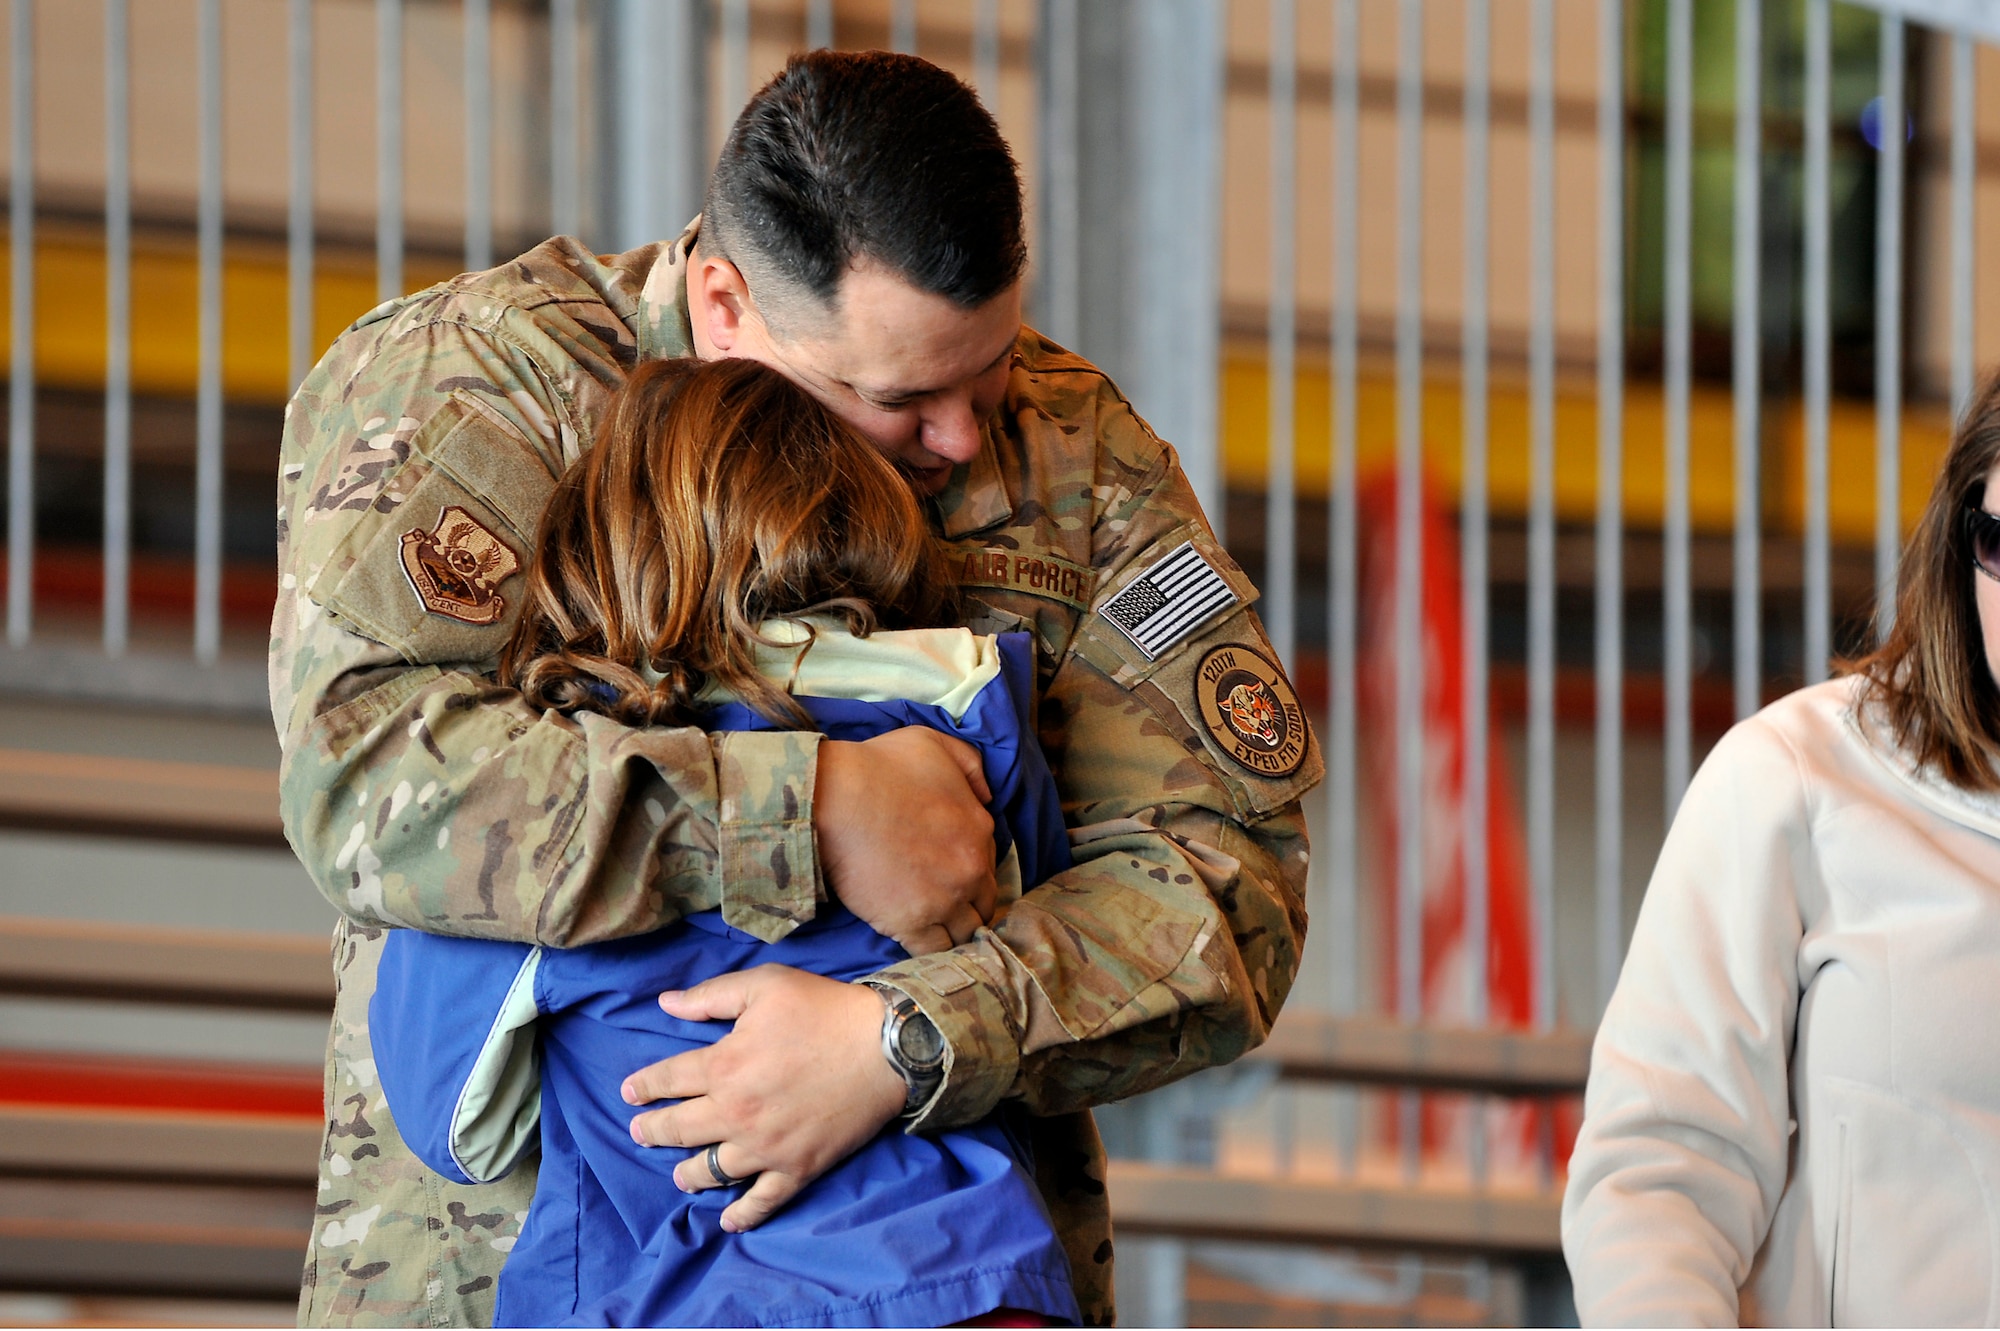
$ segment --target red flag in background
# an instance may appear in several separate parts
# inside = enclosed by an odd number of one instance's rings
[[[1396,530],[1395,477],[1385,471],[1357,487],[1361,546],[1357,698],[1362,758],[1373,802],[1368,817],[1384,1010],[1396,1011],[1398,831],[1399,827],[1396,720],[1398,689],[1421,665],[1424,757],[1421,820],[1424,844],[1421,1001],[1424,1019],[1444,1025],[1466,1025],[1473,1020],[1466,934],[1464,645],[1458,548],[1426,476],[1421,507],[1422,663],[1398,661],[1395,637]],[[1489,722],[1487,800],[1488,919],[1486,1024],[1525,1027],[1532,1018],[1533,973],[1525,843],[1497,731]],[[1532,1105],[1499,1109],[1489,1121],[1489,1161],[1499,1174],[1533,1167],[1535,1133]],[[1469,1119],[1464,1106],[1426,1096],[1422,1132],[1426,1153],[1462,1152]],[[1384,1116],[1393,1142],[1396,1116]]]

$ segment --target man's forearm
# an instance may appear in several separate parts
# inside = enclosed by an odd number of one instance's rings
[[[1225,931],[1205,941],[1199,953],[1204,965],[1227,977],[1225,990],[1209,1002],[1188,1002],[1170,979],[1149,997],[1152,1005],[1123,1012],[1124,1023],[1080,1043],[1057,1042],[1025,1051],[1014,1091],[1038,1114],[1057,1114],[1122,1100],[1203,1069],[1232,1062],[1263,1043],[1294,982],[1301,959],[1307,924],[1305,901],[1307,847],[1303,815],[1296,805],[1247,829],[1221,818],[1198,818],[1206,827],[1179,827],[1165,834],[1224,911]]]
[[[301,859],[334,906],[358,923],[567,946],[642,932],[699,910],[722,907],[733,925],[777,937],[813,915],[819,888],[810,827],[816,735],[781,733],[712,736],[693,728],[630,729],[593,715],[570,718],[536,712],[513,693],[467,671],[408,666],[375,670],[359,696],[303,717],[287,741],[280,793],[286,828]]]
[[[1027,894],[998,927],[961,948],[891,967],[879,977],[911,994],[938,1024],[952,1049],[945,1087],[917,1124],[927,1130],[957,1126],[983,1116],[1002,1098],[1017,1097],[1038,1114],[1062,1113],[1121,1099],[1240,1056],[1263,1041],[1296,973],[1305,928],[1303,823],[1294,807],[1246,832],[1227,819],[1181,808],[1155,826],[1136,818],[1079,830],[1090,859]]]

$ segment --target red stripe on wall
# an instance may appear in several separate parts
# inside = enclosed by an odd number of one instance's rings
[[[154,1059],[30,1053],[0,1050],[0,1103],[281,1114],[317,1119],[323,1116],[321,1072],[316,1068],[290,1068]]]

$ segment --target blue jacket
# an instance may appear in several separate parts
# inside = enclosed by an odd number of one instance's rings
[[[1028,1149],[1007,1108],[968,1128],[919,1137],[891,1125],[757,1229],[733,1236],[719,1229],[719,1214],[740,1189],[681,1194],[669,1175],[686,1150],[635,1147],[619,1086],[639,1067],[720,1039],[728,1025],[679,1021],[657,1007],[657,993],[762,964],[777,963],[854,981],[907,954],[831,901],[811,921],[774,945],[724,925],[718,912],[701,913],[649,935],[565,950],[397,931],[385,947],[369,1019],[379,1074],[398,1129],[424,1163],[450,1178],[477,1183],[502,1177],[539,1140],[542,1159],[534,1201],[498,1288],[497,1325],[871,1326],[946,1325],[1004,1306],[1075,1320],[1067,1259],[1042,1206]],[[975,744],[994,794],[996,854],[1018,856],[1021,883],[1034,885],[1070,863],[1060,805],[1031,724],[1032,657],[1024,633],[999,640],[999,670],[957,715],[933,703],[801,697],[824,735],[859,740],[908,724],[929,725]],[[711,716],[711,729],[763,729],[770,724],[742,704],[726,703]]]

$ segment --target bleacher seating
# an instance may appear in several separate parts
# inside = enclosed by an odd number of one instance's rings
[[[308,1235],[321,1111],[317,1070],[15,1052],[0,1058],[0,1286],[46,1291],[274,1298],[292,1292]],[[1408,1248],[1514,1257],[1557,1253],[1558,1194],[1237,1175],[1118,1159],[1109,1178],[1116,1222],[1123,1233]],[[0,993],[304,1012],[329,1011],[333,987],[324,944],[278,935],[0,917]],[[198,765],[0,751],[0,825],[267,845],[278,836],[273,773]],[[1344,1019],[1290,1012],[1254,1059],[1288,1079],[1545,1096],[1578,1092],[1588,1069],[1588,1034],[1421,1029],[1374,1019]]]

